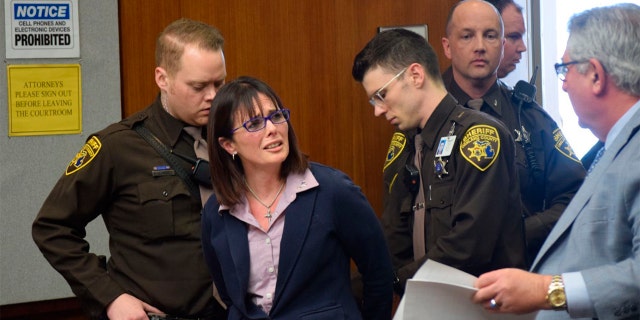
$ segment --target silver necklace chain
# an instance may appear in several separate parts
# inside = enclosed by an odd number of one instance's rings
[[[252,196],[263,206],[267,209],[265,216],[269,221],[270,224],[271,222],[272,216],[271,212],[271,208],[284,188],[285,182],[282,183],[279,189],[274,198],[269,205],[266,205],[258,196],[249,185],[246,180],[244,178],[244,182]]]

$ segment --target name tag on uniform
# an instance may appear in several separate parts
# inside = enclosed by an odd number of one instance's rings
[[[175,175],[175,170],[171,169],[171,167],[166,165],[162,165],[164,166],[154,166],[152,172],[152,176],[157,177],[164,176],[168,176]]]
[[[435,157],[443,157],[450,156],[454,147],[456,136],[449,136],[445,137],[441,137],[436,152]]]

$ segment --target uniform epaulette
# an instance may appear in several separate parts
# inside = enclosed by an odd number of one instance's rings
[[[149,117],[148,113],[141,111],[137,113],[120,121],[121,122],[111,124],[102,130],[95,133],[89,136],[94,136],[105,137],[120,131],[132,129],[135,124],[139,122],[143,121]]]

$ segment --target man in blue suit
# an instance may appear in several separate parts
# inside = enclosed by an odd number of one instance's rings
[[[479,289],[473,299],[493,312],[524,313],[540,310],[536,319],[598,318],[603,319],[640,319],[640,169],[640,66],[640,6],[633,4],[619,4],[612,6],[593,9],[573,16],[569,23],[570,35],[562,62],[555,67],[582,126],[590,129],[605,145],[600,158],[595,160],[588,176],[544,243],[529,272],[515,269],[502,269],[481,275],[475,284]]]

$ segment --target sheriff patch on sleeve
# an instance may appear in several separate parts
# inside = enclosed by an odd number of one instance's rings
[[[391,141],[385,161],[383,171],[392,163],[395,161],[402,152],[406,145],[406,137],[403,133],[399,132],[395,132],[392,137]]]
[[[500,150],[500,138],[496,129],[497,128],[487,125],[476,125],[467,130],[460,144],[460,151],[462,155],[468,162],[481,171],[487,170],[495,161],[498,157]]]
[[[92,136],[86,143],[69,164],[66,170],[65,175],[69,175],[74,173],[90,163],[93,158],[97,155],[101,148],[101,144],[100,140],[96,137]]]
[[[560,128],[556,128],[553,132],[554,142],[555,140],[555,147],[560,153],[569,158],[579,163],[581,163],[574,151],[572,149],[562,132]]]

